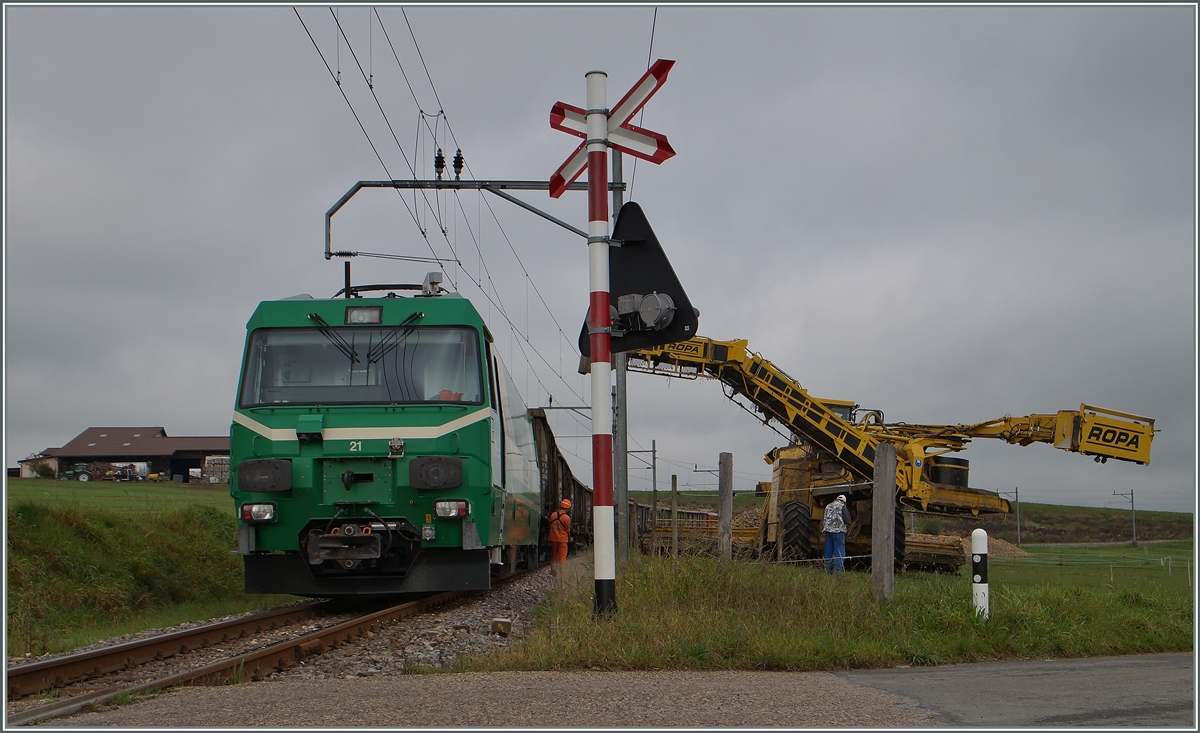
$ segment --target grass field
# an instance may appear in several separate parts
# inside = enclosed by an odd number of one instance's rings
[[[1193,559],[1194,543],[1190,540],[1144,543],[1132,548],[1128,543],[1064,545],[1060,544],[1026,545],[1022,548],[1032,557],[989,557],[989,582],[998,585],[1028,586],[1032,585],[1081,586],[1127,590],[1158,590],[1190,593],[1195,580],[1196,570]],[[962,570],[965,578],[969,572],[969,565]]]
[[[1093,507],[1065,506],[1022,502],[1020,506],[1021,518],[1021,538],[1023,543],[1115,542],[1132,540],[1132,519],[1129,510]],[[990,535],[1013,543],[1017,541],[1016,513],[976,518],[958,518],[918,514],[910,520],[916,531],[928,534],[951,534],[968,537],[975,527],[984,527]],[[1137,510],[1137,538],[1144,541],[1189,540],[1194,537],[1194,518],[1192,514]],[[694,507],[716,512],[718,496],[713,492],[679,492],[679,507]],[[734,493],[734,514],[762,506],[764,499],[749,491]],[[651,503],[651,492],[630,492],[631,500],[647,505]],[[659,503],[670,503],[670,491],[658,491]]]
[[[717,511],[717,496],[715,492],[704,492],[682,491],[678,495],[678,504],[681,508],[692,507],[709,511]],[[734,514],[754,508],[762,506],[763,498],[755,496],[755,492],[749,491],[734,492],[733,500]],[[648,491],[629,491],[631,501],[647,505],[651,505],[653,493]],[[664,505],[669,505],[671,498],[669,483],[667,489],[658,491],[658,501]]]
[[[198,504],[233,513],[233,504],[227,484],[181,484],[170,482],[123,482],[99,481],[84,482],[44,479],[21,479],[8,478],[7,483],[7,500],[9,505],[29,501],[64,507],[85,507],[115,510],[163,509]]]
[[[830,669],[1040,656],[1078,656],[1192,650],[1193,542],[1187,540],[1130,545],[1025,545],[1032,557],[990,559],[992,618],[985,623],[973,615],[966,569],[958,577],[910,573],[897,576],[895,601],[879,605],[872,596],[867,572],[830,577],[820,570],[747,561],[724,564],[705,557],[635,557],[618,572],[619,624],[598,623],[591,618],[592,576],[587,566],[542,610],[528,640],[502,656],[470,662],[472,668],[662,668]],[[292,600],[291,596],[244,596],[239,558],[230,554],[236,539],[228,486],[8,479],[8,653],[59,651],[128,632],[219,616]],[[1071,519],[1097,510],[1068,507],[1043,513],[1048,527],[1060,519],[1072,528],[1059,534],[1078,540],[1091,524]],[[738,512],[761,503],[748,492],[735,497]],[[716,497],[688,497],[685,504],[702,506]],[[1190,527],[1191,514],[1170,519]]]
[[[232,502],[225,487],[184,488],[177,484],[9,480],[9,502],[7,506],[7,638],[9,655],[61,651],[134,631],[217,617],[295,600],[292,596],[248,596],[242,593],[241,560],[230,552],[237,546]]]
[[[1011,578],[992,572],[990,619],[974,615],[970,582],[966,577],[907,572],[896,577],[894,599],[881,603],[874,598],[868,572],[831,576],[819,569],[746,561],[723,563],[703,556],[655,557],[635,555],[617,573],[617,613],[611,621],[592,617],[592,570],[581,562],[573,570],[574,577],[539,613],[526,641],[499,655],[465,662],[461,667],[472,670],[533,669],[661,669],[668,668],[820,670],[956,663],[1017,658],[1092,656],[1191,650],[1194,608],[1186,578],[1129,575],[1127,582],[1099,583],[1100,569],[1082,566],[1061,570],[1061,577],[1050,581],[1058,566],[1041,565],[1043,556],[1019,560]]]
[[[1128,509],[1068,506],[1022,502],[1020,506],[1022,543],[1128,542],[1132,540],[1132,516]],[[1007,516],[978,519],[963,519],[918,515],[915,521],[918,531],[930,534],[953,534],[967,537],[975,527],[982,526],[992,535],[1014,544],[1017,539],[1016,512]],[[1138,541],[1181,540],[1194,539],[1194,515],[1186,513],[1147,511],[1139,509],[1136,513]]]

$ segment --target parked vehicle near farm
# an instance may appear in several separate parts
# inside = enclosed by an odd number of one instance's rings
[[[77,480],[82,482],[86,482],[92,480],[92,473],[90,464],[84,463],[77,463],[61,472],[59,478],[63,480]]]

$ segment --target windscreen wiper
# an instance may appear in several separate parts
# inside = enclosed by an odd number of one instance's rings
[[[367,358],[368,363],[375,363],[381,359],[401,344],[414,329],[407,326],[423,316],[424,312],[415,312],[402,321],[397,327],[385,334],[377,344],[368,351]]]
[[[359,363],[356,352],[352,345],[348,342],[338,333],[317,313],[310,313],[307,317],[318,324],[318,330],[336,347],[349,359],[351,363]]]

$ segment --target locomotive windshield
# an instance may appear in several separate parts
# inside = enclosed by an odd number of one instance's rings
[[[263,329],[255,331],[248,350],[240,401],[242,407],[284,404],[384,404],[453,402],[469,404],[482,404],[482,383],[477,331],[468,328],[408,327],[395,328],[336,327],[305,329]]]

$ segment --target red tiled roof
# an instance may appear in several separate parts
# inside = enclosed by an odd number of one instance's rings
[[[48,449],[42,453],[48,456],[77,457],[95,457],[170,456],[179,451],[217,453],[229,453],[229,437],[222,436],[168,437],[163,427],[91,427],[62,447]]]

